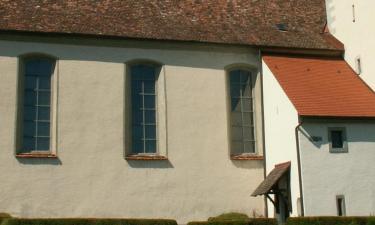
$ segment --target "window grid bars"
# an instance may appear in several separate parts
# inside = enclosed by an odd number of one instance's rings
[[[235,96],[230,98],[235,99],[248,99],[252,100],[254,98],[252,97],[237,97]]]
[[[240,97],[239,101],[241,110],[241,124],[243,125],[244,118],[243,117],[243,109],[244,111],[243,107],[242,96],[243,96],[242,83],[240,86]],[[241,140],[242,148],[242,153],[246,152],[245,151],[245,144],[243,140],[244,136],[244,128],[245,127],[241,126],[241,132],[242,142]],[[240,73],[240,83],[242,80],[242,75],[243,75],[241,71]]]
[[[25,88],[26,91],[33,91],[46,92],[50,92],[50,90],[46,89],[41,89],[37,88],[31,89],[33,88]],[[39,77],[36,77],[37,80],[39,80]]]
[[[136,123],[134,122],[131,124],[141,126],[145,125],[148,126],[146,125],[150,126],[154,126],[157,124],[155,123],[148,123],[142,122]]]
[[[232,127],[255,127],[252,125],[232,125]]]
[[[50,138],[50,136],[44,136],[38,135],[40,136],[30,135],[24,135],[24,137],[26,137],[31,138],[29,137],[36,138]]]
[[[35,119],[36,117],[35,128],[35,136],[38,136],[38,124],[39,112],[38,112],[39,110],[37,106],[35,110],[36,111],[36,115]],[[35,91],[36,93],[36,105],[39,105],[39,91]],[[38,137],[35,138],[35,142],[34,149],[37,150],[38,148]],[[36,80],[36,90],[40,89],[39,88],[39,78],[37,75]]]
[[[34,120],[26,119],[23,121],[28,122],[51,122],[48,120]]]
[[[146,141],[144,140],[146,137],[146,126],[144,125],[142,126],[143,130],[142,138],[143,140],[142,139],[143,147],[143,153],[147,152],[146,151]],[[142,108],[145,108],[145,103],[144,86],[144,81],[141,82],[142,86],[142,89],[141,87],[142,92],[140,94],[142,97]],[[146,121],[145,110],[142,110],[141,108],[142,114],[142,119],[143,117],[142,121],[144,122]]]
[[[26,122],[34,122],[35,124],[35,135],[29,136],[31,135],[23,135],[23,136],[28,138],[32,137],[34,140],[34,147],[33,151],[38,150],[38,142],[39,138],[50,138],[50,134],[49,136],[43,136],[38,134],[39,130],[38,128],[39,126],[39,122],[46,123],[50,123],[50,121],[48,120],[39,120],[39,107],[51,108],[50,107],[50,105],[40,105],[39,102],[39,94],[40,92],[51,93],[51,90],[45,89],[41,89],[39,88],[40,84],[40,76],[36,74],[26,74],[25,76],[31,77],[35,77],[35,83],[36,87],[34,89],[30,88],[25,88],[25,91],[31,91],[35,93],[36,95],[36,100],[35,105],[27,104],[23,106],[30,107],[35,107],[35,119],[33,120],[23,120]]]
[[[155,120],[155,123],[146,123],[146,111],[155,111],[156,114],[156,100],[155,103],[155,107],[153,108],[146,108],[145,105],[145,96],[154,96],[156,99],[156,91],[155,89],[155,93],[149,93],[145,92],[145,82],[148,81],[153,81],[155,80],[147,79],[131,79],[134,81],[141,81],[141,92],[135,94],[137,94],[141,96],[141,107],[139,108],[142,112],[142,122],[140,123],[133,123],[133,125],[141,125],[142,127],[142,138],[140,139],[142,142],[142,152],[140,153],[146,154],[146,147],[147,141],[156,141],[157,143],[157,138],[146,138],[146,126],[157,126],[157,120]]]
[[[240,82],[233,82],[230,84],[235,85],[239,85],[240,87],[240,96],[238,97],[232,97],[231,95],[231,99],[239,99],[239,101],[241,112],[241,125],[232,125],[232,127],[241,127],[241,131],[242,139],[240,140],[236,140],[232,139],[232,142],[242,143],[242,153],[246,153],[245,143],[253,143],[253,149],[251,150],[255,151],[254,146],[255,148],[255,137],[252,138],[254,140],[244,139],[244,128],[250,128],[248,127],[254,128],[254,124],[249,125],[245,125],[243,124],[244,118],[244,113],[251,113],[251,117],[253,117],[253,110],[249,111],[245,111],[244,108],[242,99],[250,99],[251,101],[252,107],[255,107],[253,106],[253,102],[252,89],[251,92],[251,96],[244,96],[244,92],[242,88],[243,85],[251,87],[252,83],[252,78],[251,73],[248,77],[247,81],[243,82],[243,78],[247,75],[242,71],[240,71]],[[254,136],[254,130],[253,128],[252,135]]]
[[[26,104],[23,106],[34,107],[34,106],[37,107],[50,107],[50,105],[46,105],[32,104]],[[36,93],[37,93],[37,91],[33,91]]]
[[[240,88],[240,94],[241,100],[240,98],[241,114],[241,119],[243,125],[244,117],[244,109],[243,102],[242,100],[244,96],[243,90],[244,89]],[[244,126],[241,127],[242,133],[242,137],[243,153],[247,152],[246,151],[245,146],[246,141],[245,143],[244,139],[244,134],[245,134],[244,130]],[[243,83],[243,78],[245,74],[244,75],[242,71],[241,70],[240,77],[240,82]],[[246,81],[243,85],[248,85],[249,80],[251,80],[251,78],[249,75],[247,82]],[[242,83],[241,86],[242,87]]]

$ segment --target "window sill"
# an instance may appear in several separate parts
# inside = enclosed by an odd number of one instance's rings
[[[241,154],[237,155],[232,155],[230,156],[231,160],[263,160],[264,158],[263,156],[259,155],[252,155],[244,154]]]
[[[127,160],[147,160],[145,161],[150,160],[168,160],[168,158],[164,156],[156,155],[129,155],[124,158]]]
[[[328,152],[332,153],[336,154],[336,153],[340,154],[341,153],[348,153],[348,150],[343,149],[345,150],[332,150],[332,149]]]
[[[16,154],[16,157],[19,158],[58,158],[56,154],[48,153],[19,153],[21,154]]]

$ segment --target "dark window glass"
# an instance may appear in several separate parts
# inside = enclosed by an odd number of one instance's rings
[[[334,131],[331,131],[331,138],[332,144],[332,148],[341,148],[345,147],[343,145],[343,131],[336,130],[332,130]]]
[[[231,113],[231,136],[232,144],[231,146],[233,155],[234,154],[251,153],[255,153],[255,140],[254,136],[253,107],[252,84],[252,78],[250,72],[245,70],[232,70],[229,75],[230,85]]]
[[[341,205],[342,207],[342,199],[337,199],[338,209],[338,216],[343,216],[343,211]]]
[[[50,117],[51,109],[50,111],[51,101],[51,79],[54,68],[54,63],[52,60],[40,58],[36,58],[34,59],[29,59],[24,61],[25,71],[24,77],[23,104],[23,152],[40,151],[46,151],[50,150]]]
[[[337,207],[337,212],[338,216],[346,216],[346,209],[345,200],[344,196],[338,196],[336,197],[337,203],[336,201]]]
[[[156,68],[148,65],[136,65],[131,67],[131,78],[132,122],[132,151],[134,154],[145,153],[157,153],[156,140]]]

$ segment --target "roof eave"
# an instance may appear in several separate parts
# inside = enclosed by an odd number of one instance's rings
[[[265,53],[293,54],[310,55],[317,55],[336,56],[340,56],[344,53],[344,49],[338,48],[307,48],[286,46],[264,45],[250,44],[230,42],[213,42],[201,40],[188,40],[166,39],[151,38],[131,37],[111,35],[85,34],[81,33],[53,32],[29,31],[17,30],[12,30],[0,29],[0,35],[14,35],[25,36],[40,37],[59,38],[63,37],[72,38],[77,38],[101,40],[122,40],[145,41],[156,41],[163,42],[184,43],[207,44],[226,46],[249,47],[259,49]]]
[[[302,121],[313,121],[326,120],[345,121],[374,121],[375,123],[375,115],[370,116],[362,116],[344,115],[309,115],[299,114],[299,119],[300,117]]]

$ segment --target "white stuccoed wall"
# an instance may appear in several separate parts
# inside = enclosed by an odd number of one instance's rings
[[[298,216],[297,207],[297,198],[300,198],[298,171],[297,154],[295,136],[295,128],[298,124],[298,114],[291,102],[270,70],[264,61],[262,63],[264,103],[265,135],[266,167],[267,174],[273,169],[276,164],[291,161],[291,183],[292,205],[292,216]],[[274,207],[270,201],[268,201],[268,210],[270,218],[274,215]]]
[[[254,212],[258,215],[264,215],[264,202],[262,197],[253,198],[249,195],[263,179],[263,161],[233,161],[229,158],[227,98],[225,72],[224,67],[236,63],[258,66],[257,54],[245,49],[227,47],[222,49],[198,49],[191,46],[169,49],[161,49],[136,47],[130,48],[57,44],[0,41],[0,168],[1,172],[0,177],[0,211],[23,217],[97,217],[170,218],[177,219],[180,224],[193,220],[204,220],[208,217],[227,212],[241,212],[252,216]],[[18,159],[14,156],[15,146],[17,65],[17,55],[31,52],[45,53],[58,57],[58,68],[57,151],[60,160],[46,159]],[[134,59],[146,59],[155,60],[165,65],[167,124],[167,132],[168,136],[166,149],[169,161],[126,161],[123,156],[124,150],[124,62]]]
[[[305,211],[305,216],[314,216],[337,215],[336,200],[336,195],[345,195],[346,209],[347,216],[367,216],[375,214],[375,155],[375,121],[357,122],[336,123],[328,122],[304,123],[303,127],[305,135],[301,134],[300,138],[302,170],[304,178],[303,184]],[[347,138],[348,142],[348,153],[330,153],[328,142],[328,127],[346,127]],[[319,136],[323,138],[321,142],[312,142],[307,138],[310,136]]]
[[[326,0],[326,4],[328,21],[328,26],[331,33],[345,45],[345,59],[355,71],[356,67],[355,59],[360,56],[362,63],[362,72],[360,76],[363,80],[367,82],[370,87],[375,91],[375,66],[374,62],[375,54],[375,16],[374,12],[375,6],[375,1],[371,0]],[[353,20],[352,5],[355,4],[355,23]]]

